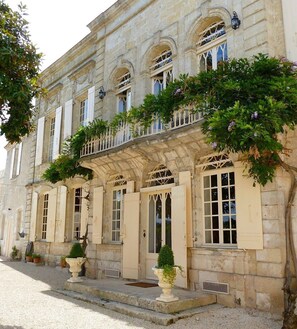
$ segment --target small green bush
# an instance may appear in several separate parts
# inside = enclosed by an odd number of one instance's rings
[[[78,242],[77,242],[73,244],[71,249],[70,252],[70,254],[66,257],[70,258],[73,258],[84,257],[84,252],[82,247],[80,243]]]
[[[165,245],[161,247],[158,258],[158,268],[163,268],[166,266],[174,267],[174,257],[172,249],[167,245]]]

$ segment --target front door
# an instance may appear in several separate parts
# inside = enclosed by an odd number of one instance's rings
[[[172,248],[172,223],[171,190],[169,189],[160,191],[148,193],[145,198],[146,205],[147,221],[147,236],[146,243],[147,241],[146,250],[147,250],[146,257],[146,279],[156,279],[153,274],[152,269],[157,263],[158,254],[162,245],[166,244]]]

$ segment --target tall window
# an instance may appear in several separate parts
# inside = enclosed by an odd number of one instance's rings
[[[111,231],[112,235],[112,242],[120,242],[121,240],[120,235],[121,225],[123,218],[123,204],[124,196],[126,193],[126,185],[127,183],[125,179],[120,175],[121,176],[117,176],[114,182],[114,188],[112,192],[112,227]]]
[[[21,164],[22,148],[22,143],[18,144],[12,149],[11,154],[10,174],[10,178],[14,178],[19,175],[20,171]]]
[[[87,126],[88,122],[88,99],[84,99],[80,104],[80,125],[83,126]]]
[[[74,191],[74,209],[73,228],[73,237],[78,240],[81,235],[81,219],[82,199],[82,188],[76,188]]]
[[[172,80],[173,82],[172,60],[172,54],[171,50],[167,48],[159,55],[155,58],[154,58],[152,62],[152,66],[150,67],[152,80],[152,92],[154,95],[158,95]]]
[[[117,80],[118,84],[116,85],[117,93],[118,113],[126,112],[130,110],[131,108],[131,76],[129,71],[126,71],[124,74],[117,78]]]
[[[223,21],[217,21],[200,33],[199,40],[197,44],[198,60],[198,71],[206,71],[217,68],[219,62],[225,61],[228,59],[227,46],[226,36],[225,25]]]
[[[45,240],[47,236],[47,227],[48,219],[49,201],[49,194],[47,193],[48,194],[44,194],[43,205],[42,221],[42,225],[41,238]]]
[[[205,244],[230,245],[237,245],[236,205],[235,192],[235,177],[231,161],[227,161],[225,156],[212,157],[210,164],[204,163],[203,167],[206,171],[202,174],[203,209],[204,217],[205,239]]]
[[[54,138],[55,128],[55,117],[54,117],[50,119],[50,132],[49,136],[50,134],[49,141],[49,161],[52,161],[53,157]]]

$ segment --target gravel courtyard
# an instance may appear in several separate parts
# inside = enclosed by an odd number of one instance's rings
[[[146,321],[129,317],[82,301],[75,300],[57,293],[52,289],[62,289],[63,285],[69,274],[57,269],[46,266],[36,266],[27,264],[23,262],[10,262],[0,258],[0,328],[33,329],[64,329],[68,328],[89,329],[159,329],[163,328],[178,329],[182,328],[209,329],[215,329],[219,328],[230,329],[280,329],[282,325],[281,320],[268,314],[249,310],[237,309],[231,309],[216,305],[201,308],[201,312],[190,318],[179,321],[168,327],[156,325]]]

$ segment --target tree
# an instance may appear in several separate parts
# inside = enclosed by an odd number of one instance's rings
[[[0,0],[0,135],[5,134],[7,140],[12,143],[20,141],[21,137],[31,132],[33,127],[32,120],[34,113],[34,106],[32,102],[33,98],[38,96],[42,91],[38,83],[38,77],[42,55],[38,53],[35,47],[31,42],[28,27],[28,23],[25,19],[26,11],[26,6],[19,5],[19,11],[14,11],[2,0]]]

